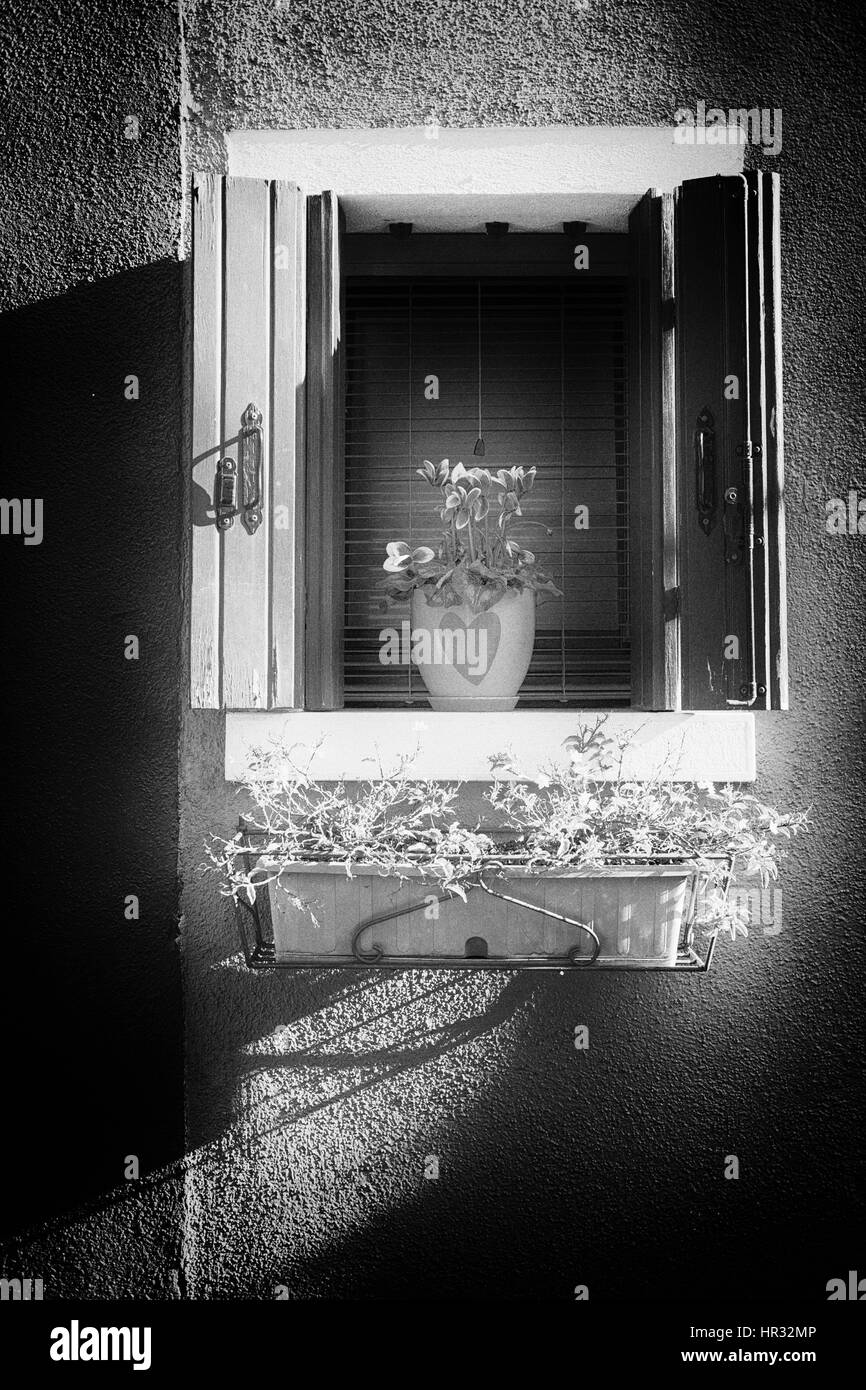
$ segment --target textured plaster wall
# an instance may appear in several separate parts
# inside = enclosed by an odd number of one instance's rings
[[[790,617],[794,711],[758,718],[759,791],[792,807],[812,804],[816,829],[785,874],[783,929],[724,949],[707,978],[328,974],[250,977],[239,967],[233,925],[212,884],[194,874],[206,829],[232,829],[241,805],[223,779],[222,719],[199,713],[184,716],[182,778],[188,1123],[194,1163],[187,1185],[186,1279],[195,1296],[302,1295],[429,1297],[560,1296],[587,1282],[594,1298],[822,1295],[828,1277],[856,1265],[852,1235],[862,1194],[851,1099],[857,1095],[863,898],[863,542],[824,534],[824,501],[866,481],[862,471],[862,122],[856,61],[863,21],[827,4],[593,3],[587,11],[541,0],[504,4],[394,0],[232,4],[190,7],[191,167],[225,168],[224,132],[244,128],[529,124],[660,124],[696,102],[783,108],[783,151],[769,166],[783,172]],[[591,1049],[579,1055],[571,1043],[575,1023],[590,1025]],[[725,1154],[740,1156],[740,1181],[721,1179]],[[423,1179],[425,1155],[438,1155],[440,1179]]]
[[[37,549],[2,542],[6,721],[3,734],[5,884],[10,905],[4,1015],[7,1025],[6,1274],[46,1278],[46,1293],[224,1296],[325,1293],[356,1297],[569,1295],[579,1281],[597,1298],[812,1294],[858,1262],[851,1238],[862,1197],[856,1138],[863,891],[863,543],[823,533],[823,501],[865,481],[862,471],[862,121],[856,60],[863,22],[828,4],[599,4],[572,13],[566,4],[232,3],[186,6],[190,91],[184,89],[176,7],[150,0],[102,5],[40,1],[5,7],[2,206],[4,324],[13,345],[1,492],[45,498],[46,539]],[[815,832],[785,877],[783,931],[728,949],[705,980],[309,973],[294,979],[248,976],[239,966],[232,919],[199,868],[205,831],[232,828],[240,805],[223,780],[222,718],[183,714],[180,774],[189,1156],[181,1195],[179,958],[176,937],[177,729],[181,702],[183,265],[175,258],[182,226],[180,116],[189,115],[189,167],[223,168],[226,129],[389,124],[659,124],[698,100],[784,108],[784,223],[790,599],[794,712],[759,719],[759,789],[789,805],[814,804]],[[123,1157],[139,1154],[145,1182],[122,1184]],[[120,660],[126,632],[141,635],[142,661]],[[123,897],[140,894],[142,920],[124,922]],[[140,141],[119,138],[128,113],[141,115]],[[720,1179],[727,1153],[740,1155],[740,1182]],[[573,1050],[575,1023],[590,1025],[590,1052]],[[126,373],[140,375],[141,400],[123,401]],[[423,1180],[424,1156],[438,1155],[440,1179]]]
[[[45,1296],[124,1294],[173,1295],[179,1267],[180,1181],[173,1168],[183,1148],[180,963],[177,941],[177,756],[180,630],[182,288],[184,269],[177,256],[181,203],[177,8],[160,0],[116,0],[111,4],[30,0],[4,5],[0,19],[2,145],[0,251],[5,401],[0,496],[44,499],[44,541],[29,548],[12,536],[1,537],[3,685],[2,770],[4,1113],[1,1240],[5,1275],[44,1278]],[[140,639],[140,661],[123,660],[124,637],[133,632]],[[125,1156],[140,1159],[141,1184],[124,1182]],[[123,139],[124,116],[139,116],[139,141]],[[140,920],[124,920],[125,897],[139,897]],[[124,379],[139,376],[140,399],[124,399]]]

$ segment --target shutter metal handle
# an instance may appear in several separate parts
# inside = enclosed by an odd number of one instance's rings
[[[239,468],[243,493],[243,503],[242,524],[250,535],[255,533],[262,521],[262,462],[263,448],[262,413],[254,403],[250,403],[242,415],[239,441]]]
[[[698,415],[694,432],[695,475],[696,481],[696,503],[700,528],[708,536],[715,526],[717,505],[715,428],[714,418],[708,407],[704,407]]]
[[[262,522],[262,466],[263,446],[262,413],[254,403],[249,403],[242,416],[238,440],[239,464],[229,457],[221,458],[217,466],[215,497],[216,526],[224,532],[233,525],[234,518],[240,511],[243,527],[252,536]],[[239,493],[244,502],[239,506]]]

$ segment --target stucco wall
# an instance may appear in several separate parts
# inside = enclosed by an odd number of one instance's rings
[[[238,968],[232,922],[209,885],[188,877],[184,905],[190,1139],[204,1161],[188,1185],[187,1277],[197,1295],[272,1297],[281,1283],[295,1295],[434,1297],[570,1296],[575,1283],[589,1283],[592,1297],[659,1298],[735,1291],[746,1296],[821,1295],[828,1277],[855,1257],[849,1233],[860,1192],[851,1115],[862,946],[862,542],[825,535],[823,501],[858,483],[862,255],[858,201],[862,121],[854,106],[857,23],[825,4],[593,4],[587,11],[537,0],[511,4],[337,3],[194,5],[189,15],[190,77],[197,108],[191,131],[191,164],[224,169],[223,132],[237,128],[444,124],[666,124],[679,106],[756,104],[784,110],[782,156],[764,163],[783,172],[791,658],[795,710],[758,719],[759,791],[791,807],[813,804],[815,830],[784,876],[784,928],[720,951],[715,971],[703,980],[615,977],[306,974],[290,978],[245,976]],[[233,826],[240,804],[221,782],[221,720],[196,713],[184,719],[182,858],[190,872],[206,828]],[[590,1024],[591,1051],[578,1055],[571,1040],[575,1023]],[[741,1180],[723,1180],[724,1155],[740,1156]],[[439,1155],[440,1179],[424,1180],[424,1155]]]
[[[180,630],[182,285],[185,269],[176,256],[182,203],[178,127],[178,20],[174,5],[157,0],[124,0],[111,5],[39,1],[3,6],[0,205],[5,404],[1,495],[44,499],[44,540],[38,547],[4,535],[2,545],[4,964],[4,1128],[1,1238],[17,1237],[4,1255],[4,1273],[44,1278],[45,1294],[169,1293],[179,1270],[180,1184],[173,1171],[183,1140],[180,967],[177,939],[177,755]],[[123,1179],[128,1154],[140,1159],[141,1183]],[[124,660],[125,635],[140,637],[140,660]],[[124,139],[124,117],[138,115],[140,139]],[[139,896],[140,920],[125,920],[125,898]],[[123,396],[128,374],[139,377],[139,400]]]
[[[34,1106],[26,1157],[7,1149],[17,1201],[6,1229],[55,1213],[43,1237],[12,1247],[58,1290],[272,1297],[279,1284],[298,1294],[567,1298],[580,1282],[597,1298],[822,1295],[827,1279],[857,1265],[851,1237],[863,1191],[850,1098],[857,1094],[863,895],[863,542],[824,534],[823,502],[862,483],[862,119],[856,102],[862,24],[829,4],[594,3],[587,12],[550,0],[522,3],[226,3],[188,5],[190,167],[223,168],[223,131],[241,126],[592,123],[657,125],[698,100],[783,108],[784,223],[789,559],[793,712],[759,719],[759,790],[787,805],[813,804],[815,831],[784,877],[784,929],[723,951],[706,979],[339,974],[254,978],[239,966],[233,922],[211,879],[198,875],[205,832],[233,827],[239,802],[223,780],[222,717],[190,712],[182,716],[180,780],[188,1115],[184,1250],[178,1253],[179,1025],[175,942],[176,724],[180,702],[182,273],[174,258],[179,230],[179,48],[174,7],[142,0],[131,4],[11,7],[32,77],[0,105],[17,141],[3,177],[4,237],[24,252],[7,291],[18,346],[13,396],[29,419],[27,493],[46,497],[46,543],[37,551],[3,549],[23,597],[4,617],[15,668],[6,756],[10,821],[44,846],[48,872],[16,882],[18,933],[39,932],[40,966],[11,970],[18,1107]],[[150,1185],[119,1193],[119,1160],[140,1152]],[[141,112],[143,139],[130,148],[117,137],[121,115]],[[142,633],[144,658],[131,671],[119,655],[128,630]],[[134,370],[145,384],[133,417],[117,386]],[[141,892],[142,922],[123,923],[124,893]],[[740,1156],[741,1180],[723,1181],[724,1155]],[[574,1051],[574,1024],[590,1025],[590,1051]],[[439,1156],[439,1180],[424,1180],[425,1155]]]

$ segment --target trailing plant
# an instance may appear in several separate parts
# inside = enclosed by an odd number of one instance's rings
[[[245,819],[245,828],[229,840],[213,838],[208,851],[212,864],[221,872],[223,893],[253,903],[257,891],[271,882],[290,892],[280,875],[293,863],[337,862],[351,877],[354,865],[371,865],[384,876],[407,877],[410,869],[465,900],[467,886],[480,872],[520,865],[532,870],[601,869],[614,862],[687,860],[706,873],[711,889],[704,895],[700,923],[707,932],[746,933],[745,908],[724,891],[732,873],[759,876],[763,887],[776,876],[787,841],[808,827],[807,813],[784,814],[737,786],[674,781],[672,769],[661,769],[649,780],[635,781],[622,775],[630,736],[615,738],[606,733],[604,715],[565,741],[569,762],[525,776],[508,753],[492,760],[495,780],[485,795],[492,821],[484,827],[459,816],[459,785],[411,778],[412,758],[403,758],[391,772],[361,783],[318,782],[309,775],[316,749],[304,765],[295,761],[292,750],[280,745],[257,755],[243,787],[254,808]]]
[[[280,877],[287,865],[300,862],[342,863],[351,878],[353,865],[363,864],[378,868],[383,876],[405,877],[410,864],[444,888],[466,898],[460,879],[495,853],[494,840],[477,828],[460,824],[455,806],[458,786],[410,777],[411,758],[402,758],[390,773],[361,783],[317,782],[309,774],[316,748],[303,765],[295,760],[292,749],[277,745],[255,756],[243,788],[255,808],[244,819],[244,828],[229,840],[212,837],[207,851],[212,864],[222,873],[222,891],[236,899],[242,894],[253,904],[257,890],[272,882],[285,889]],[[246,861],[252,844],[260,862],[249,869]]]
[[[702,902],[701,923],[707,930],[746,934],[746,911],[739,899],[729,900],[724,887],[735,874],[759,877],[763,887],[778,877],[778,866],[788,841],[808,827],[807,813],[784,814],[736,785],[675,781],[672,768],[661,768],[649,779],[637,781],[623,777],[624,758],[634,734],[613,737],[605,732],[607,717],[603,715],[564,742],[569,756],[569,767],[551,767],[531,777],[523,776],[508,754],[494,760],[498,777],[486,798],[507,824],[519,831],[528,867],[540,869],[573,868],[600,869],[611,862],[689,860],[706,873],[711,887]]]
[[[512,534],[514,518],[523,517],[522,501],[535,485],[536,468],[515,467],[494,472],[480,467],[466,469],[461,461],[451,467],[447,458],[436,465],[428,460],[415,472],[441,494],[440,516],[444,526],[437,548],[414,546],[402,540],[389,542],[383,567],[390,577],[384,584],[387,598],[403,602],[414,589],[423,589],[427,603],[445,608],[467,604],[478,612],[493,607],[509,589],[519,592],[528,589],[562,595],[551,578],[537,567],[535,554],[521,545]],[[523,526],[540,525],[549,537],[554,533],[548,526],[523,520]]]

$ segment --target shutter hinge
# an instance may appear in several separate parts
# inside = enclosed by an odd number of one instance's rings
[[[739,687],[739,698],[727,697],[726,702],[727,706],[746,707],[753,706],[759,694],[765,694],[765,688],[761,686],[757,686],[754,680],[742,683]]]
[[[216,482],[214,504],[216,525],[219,530],[224,531],[232,527],[234,518],[238,511],[237,502],[237,491],[238,479],[235,461],[231,458],[226,457],[219,460],[216,472]]]
[[[748,460],[761,456],[762,452],[762,446],[753,442],[752,440],[748,439],[737,446],[736,452],[738,456]]]
[[[679,586],[665,589],[663,599],[663,616],[665,621],[669,621],[679,616],[680,612],[680,598],[681,592]]]
[[[676,320],[676,302],[674,297],[663,299],[661,309],[661,322],[663,330],[668,331],[674,329]]]
[[[746,508],[742,487],[730,486],[725,489],[724,538],[725,564],[743,565],[746,542]]]

